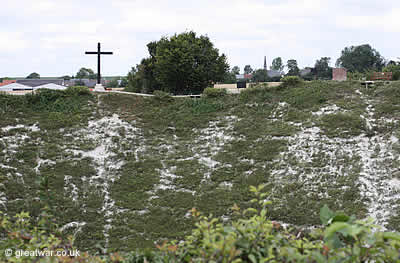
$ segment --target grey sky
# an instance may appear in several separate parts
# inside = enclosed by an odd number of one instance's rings
[[[223,1],[214,0],[192,1],[171,0],[167,1],[101,0],[94,1],[62,0],[3,0],[0,15],[0,76],[25,76],[34,71],[44,76],[56,76],[76,74],[80,67],[96,68],[96,57],[84,55],[85,51],[95,50],[97,42],[101,41],[104,51],[114,51],[114,56],[103,56],[103,75],[124,75],[144,57],[148,56],[146,44],[159,38],[192,29],[199,34],[207,34],[218,49],[227,55],[230,66],[239,65],[242,71],[245,64],[250,64],[253,69],[262,67],[265,54],[269,66],[273,58],[281,56],[285,62],[289,59],[296,59],[301,67],[314,65],[316,59],[325,56],[332,57],[332,66],[345,46],[356,45],[368,43],[388,59],[400,57],[398,46],[400,39],[400,0],[338,0],[334,1],[322,0],[275,0],[263,1],[257,0]]]

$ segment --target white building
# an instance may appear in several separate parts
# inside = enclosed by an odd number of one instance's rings
[[[23,91],[28,90],[32,91],[33,88],[28,86],[17,83],[10,83],[12,84],[3,85],[5,86],[0,86],[0,91],[8,92],[11,91]]]
[[[59,85],[53,83],[50,83],[42,85],[34,87],[33,86],[33,90],[42,89],[60,90],[66,90],[67,88],[67,87]]]

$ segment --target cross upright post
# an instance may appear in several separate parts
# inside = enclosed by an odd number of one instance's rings
[[[100,85],[101,85],[101,61],[100,59],[101,55],[111,55],[114,53],[112,52],[101,52],[101,45],[99,42],[98,45],[97,52],[85,52],[85,54],[94,54],[98,56],[97,74],[97,84]]]
[[[97,78],[97,84],[101,84],[101,78],[100,71],[101,73],[100,64],[101,64],[100,62],[101,46],[99,42],[98,44],[98,50],[97,48],[98,52],[97,50],[98,58],[98,68],[97,73],[98,71]]]

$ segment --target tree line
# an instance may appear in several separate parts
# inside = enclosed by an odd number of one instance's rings
[[[132,68],[128,75],[128,90],[135,92],[150,93],[159,90],[175,94],[199,94],[207,87],[215,83],[236,83],[240,70],[238,66],[229,67],[225,54],[219,54],[219,50],[215,47],[207,36],[197,36],[195,32],[190,31],[168,37],[163,37],[158,41],[150,42],[147,46],[149,57],[143,59],[139,64]],[[299,76],[307,80],[318,79],[327,80],[332,78],[331,57],[322,57],[315,62],[314,66],[300,69],[295,59],[289,59],[285,64],[280,56],[272,60],[271,70],[259,69],[254,69],[249,65],[245,65],[243,72],[249,80],[254,82],[279,81],[282,75],[291,76]],[[350,73],[366,73],[370,71],[391,71],[395,80],[400,79],[400,62],[387,61],[375,50],[368,44],[364,45],[345,47],[336,62],[335,66],[346,68]],[[275,71],[275,76],[271,76],[271,71]]]
[[[236,83],[240,70],[237,65],[230,68],[225,54],[220,54],[208,37],[202,35],[198,36],[195,32],[191,31],[167,37],[163,37],[157,41],[153,41],[147,44],[149,57],[142,59],[140,63],[132,67],[126,78],[122,79],[122,83],[130,91],[144,93],[152,93],[157,90],[175,94],[199,94],[206,88],[215,83]],[[325,80],[332,79],[331,57],[322,57],[316,61],[313,67],[299,68],[296,59],[288,59],[285,65],[281,57],[275,57],[269,70],[263,69],[254,69],[249,65],[245,65],[243,71],[249,81],[256,82],[279,81],[282,75],[291,76],[299,76],[306,80],[320,79]],[[393,80],[400,80],[400,62],[394,61],[388,61],[376,50],[368,44],[346,47],[341,52],[340,56],[335,63],[336,67],[346,68],[350,75],[359,76],[365,76],[375,71],[393,72]],[[91,69],[82,67],[75,76],[66,76],[60,77],[66,80],[73,78],[78,79],[97,79],[97,74]],[[33,72],[26,78],[40,78],[40,74]],[[113,80],[108,86],[118,86],[119,80]]]

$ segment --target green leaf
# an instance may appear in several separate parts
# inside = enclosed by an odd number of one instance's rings
[[[363,228],[364,227],[360,227],[355,225],[351,225],[347,230],[346,234],[347,234],[355,238],[356,238],[357,235],[362,232]]]
[[[391,232],[385,232],[384,231],[383,236],[385,239],[389,239],[393,240],[400,241],[400,234]]]
[[[339,213],[341,214],[337,214],[333,217],[332,222],[348,222],[350,218],[350,217],[343,213]]]
[[[318,252],[312,252],[312,254],[311,254],[314,260],[316,260],[317,263],[325,263],[326,261],[323,255],[322,255]]]
[[[252,254],[251,254],[247,257],[249,258],[251,262],[256,263],[257,263],[257,261],[254,255]]]
[[[336,232],[339,232],[343,234],[347,235],[348,233],[349,224],[348,224],[344,222],[335,222],[328,227],[326,228],[324,236],[325,239],[331,239]]]
[[[256,213],[257,215],[258,212],[259,211],[254,208],[248,208],[245,210],[245,214],[250,213]]]
[[[320,213],[320,219],[322,223],[322,224],[326,225],[330,224],[332,219],[335,217],[335,213],[329,209],[329,208],[326,204],[321,208]]]

